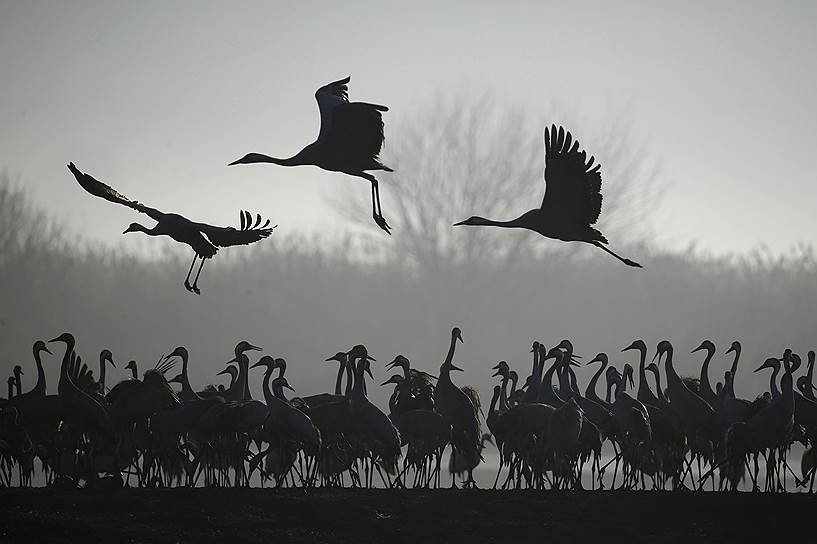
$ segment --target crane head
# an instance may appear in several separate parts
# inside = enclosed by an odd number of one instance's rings
[[[287,389],[294,392],[294,388],[292,388],[285,377],[281,376],[275,378],[271,383],[271,387],[275,388],[276,387],[281,387]]]
[[[178,346],[169,354],[164,357],[163,360],[167,360],[174,357],[180,357],[184,363],[188,361],[189,355],[188,350],[183,346]]]
[[[69,346],[73,347],[75,344],[75,338],[71,333],[65,332],[57,337],[49,341],[49,343],[62,342]]]
[[[728,355],[728,354],[733,352],[737,354],[739,354],[741,350],[741,344],[740,342],[736,340],[737,341],[733,341],[730,347],[730,348],[724,353]]]
[[[13,367],[13,373],[16,375],[24,375],[21,365],[18,364]]]
[[[46,344],[46,343],[41,340],[37,340],[34,344],[33,346],[33,350],[36,356],[43,351],[47,353],[51,354],[51,352],[48,348]]]
[[[399,367],[405,370],[410,367],[410,363],[408,359],[402,355],[397,355],[393,361],[387,364],[385,368],[388,369],[395,367]]]
[[[337,352],[336,354],[325,359],[326,362],[335,361],[342,363],[346,361],[347,354],[343,352]]]
[[[656,350],[656,353],[653,359],[653,361],[660,358],[664,353],[672,353],[673,348],[670,342],[666,340],[663,340],[658,343]]]
[[[716,347],[715,347],[714,343],[707,339],[704,339],[698,347],[691,351],[691,353],[695,353],[702,350],[706,350],[710,356],[716,351]]]
[[[639,350],[642,353],[646,353],[647,347],[644,341],[640,339],[636,339],[638,340],[633,341],[630,345],[622,349],[622,352],[624,352],[635,349]]]
[[[586,365],[590,365],[597,362],[601,362],[605,364],[605,366],[608,362],[608,357],[606,353],[602,352],[600,353],[599,353],[592,359],[587,362]]]
[[[454,327],[452,330],[452,338],[456,340],[458,340],[462,343],[464,343],[463,341],[461,329],[458,327]]]
[[[387,380],[380,385],[384,386],[388,384],[393,384],[398,385],[398,386],[402,384],[404,380],[403,376],[398,374],[394,374]]]
[[[266,355],[262,357],[249,368],[255,368],[261,366],[266,366],[271,372],[275,367],[275,360],[270,355]],[[226,369],[219,374],[227,373]],[[232,366],[227,368],[233,368]]]
[[[254,345],[246,341],[240,341],[236,346],[234,350],[236,358],[247,351],[253,350],[261,352],[262,348]]]
[[[780,365],[780,360],[774,357],[768,357],[761,366],[754,370],[754,372],[758,372],[764,369],[770,368],[773,369],[779,369]]]
[[[107,362],[109,363],[115,368],[117,367],[116,366],[113,360],[112,354],[110,350],[106,349],[103,349],[100,354],[100,362],[105,363],[103,362]]]

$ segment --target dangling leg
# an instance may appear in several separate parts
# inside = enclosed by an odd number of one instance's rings
[[[379,197],[379,187],[377,179],[370,174],[364,173],[360,176],[370,181],[372,194],[372,208],[373,218],[376,224],[388,234],[390,234],[390,227],[382,216]]]
[[[589,242],[589,243],[603,250],[611,255],[623,263],[629,266],[633,267],[642,268],[640,264],[627,258],[623,258],[608,248],[600,242],[596,241]]]
[[[195,277],[192,287],[192,291],[196,293],[196,294],[200,294],[200,290],[197,285],[197,282],[201,273],[205,260],[204,258],[201,258],[200,266]]]
[[[187,291],[192,292],[192,289],[189,280],[198,255],[194,253],[194,257],[184,283],[184,285]]]

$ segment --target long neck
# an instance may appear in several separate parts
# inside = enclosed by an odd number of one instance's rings
[[[596,386],[599,379],[602,374],[605,370],[607,366],[607,361],[602,360],[602,364],[598,370],[593,376],[590,381],[586,389],[585,393],[585,397],[597,401],[601,401],[596,392]]]
[[[664,394],[661,386],[660,375],[659,370],[655,370],[653,371],[655,378],[657,391],[657,395],[659,399],[664,400]]]
[[[282,166],[296,166],[313,164],[314,161],[309,160],[310,150],[309,145],[296,155],[288,158],[278,158],[259,153],[251,153],[232,164],[242,164],[269,163],[276,164]]]
[[[337,373],[335,389],[334,391],[335,395],[341,395],[341,391],[343,374],[345,365],[342,359],[339,363],[339,368]]]
[[[60,369],[60,378],[58,388],[58,392],[65,394],[66,389],[72,385],[70,381],[69,372],[70,357],[75,345],[70,341],[66,343],[66,348]]]
[[[354,385],[352,391],[352,397],[365,397],[366,393],[365,388],[364,359],[360,358],[356,365],[355,359],[351,358],[350,357],[349,362],[355,369],[354,376]]]
[[[238,381],[239,392],[243,400],[253,400],[249,390],[248,379],[248,372],[249,360],[243,353],[239,359],[238,364],[239,368]]]
[[[682,381],[675,370],[673,364],[673,351],[672,347],[667,347],[665,353],[665,359],[667,379],[671,387],[684,386]]]
[[[46,392],[46,378],[41,359],[40,351],[36,349],[33,353],[36,365],[37,371],[37,381],[34,387],[30,393],[33,393],[39,396],[45,396]]]
[[[18,397],[21,393],[21,380],[20,375],[19,373],[15,373],[15,378],[14,382],[15,382],[16,394]]]
[[[647,381],[646,370],[646,345],[643,349],[639,349],[640,353],[639,366],[639,386],[637,394],[638,399],[643,402],[645,399],[649,399],[652,395]]]
[[[734,387],[734,382],[738,365],[739,360],[741,353],[741,348],[738,343],[736,346],[734,359],[730,369],[730,378],[725,385],[728,388],[726,393],[728,397],[735,398]]]
[[[194,391],[190,384],[188,376],[188,357],[183,355],[182,360],[182,395],[189,399],[195,400],[200,399],[199,395]]]
[[[346,385],[344,393],[346,397],[350,397],[354,388],[355,380],[354,376],[355,372],[354,363],[348,357],[345,363],[346,379]]]
[[[810,352],[809,359],[807,365],[807,371],[805,375],[807,380],[806,382],[810,393],[813,395],[811,386],[813,383],[813,374],[815,363],[814,357]]]
[[[443,363],[440,368],[440,375],[439,380],[450,382],[450,369],[454,354],[456,345],[457,338],[452,333],[449,349],[446,357]]]
[[[100,368],[100,377],[99,382],[101,389],[104,395],[105,389],[106,366],[106,362],[104,357],[100,356],[100,362],[99,360]]]
[[[502,410],[508,410],[507,391],[507,387],[509,380],[507,375],[505,375],[502,380],[500,396],[500,406]]]
[[[770,379],[770,388],[773,400],[779,398],[781,393],[777,385],[777,378],[780,368],[779,364],[775,366]]]
[[[540,392],[540,397],[544,394],[544,399],[551,404],[560,404],[563,402],[560,396],[557,395],[553,387],[552,378],[555,371],[561,363],[561,356],[557,356],[554,363],[545,373],[542,385],[543,389]]]
[[[265,400],[268,406],[274,403],[274,397],[273,393],[270,388],[270,383],[271,377],[273,373],[273,366],[268,366],[263,379],[263,392]]]
[[[707,355],[702,365],[700,376],[701,390],[703,394],[702,396],[710,403],[716,396],[712,389],[708,374],[709,365],[714,354],[714,350],[707,350]]]
[[[531,228],[527,220],[526,222],[526,214],[515,219],[507,221],[501,221],[475,216],[459,224],[471,226],[488,226],[504,228]]]
[[[132,379],[136,380],[137,378],[138,380],[138,375],[136,363],[131,366]]]
[[[509,396],[509,397],[512,401],[516,393],[517,388],[518,378],[517,374],[512,374],[511,377],[511,388]]]
[[[491,415],[496,413],[496,406],[499,399],[500,394],[499,390],[495,389],[493,393],[489,408],[488,414],[490,418]]]

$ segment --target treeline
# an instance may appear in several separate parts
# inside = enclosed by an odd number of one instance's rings
[[[465,343],[458,351],[459,365],[467,371],[456,380],[476,385],[486,398],[492,381],[490,367],[503,358],[522,373],[530,370],[530,343],[536,338],[550,345],[569,337],[580,354],[588,358],[607,350],[613,363],[636,362],[619,352],[635,338],[643,338],[651,348],[664,337],[676,346],[676,365],[696,375],[702,358],[688,353],[707,337],[720,348],[711,370],[712,383],[721,380],[729,362],[721,355],[735,338],[743,342],[744,352],[736,386],[746,398],[767,386],[768,375],[751,373],[765,358],[789,346],[801,352],[817,347],[814,316],[817,305],[817,264],[812,248],[804,247],[783,258],[760,253],[740,258],[704,258],[694,252],[662,253],[645,246],[622,248],[645,264],[645,270],[630,270],[599,252],[574,252],[572,248],[518,257],[511,262],[457,260],[430,271],[407,263],[400,255],[383,253],[373,262],[352,257],[361,253],[343,245],[321,250],[308,241],[275,235],[256,247],[226,250],[204,270],[201,297],[187,293],[181,285],[190,256],[170,246],[160,259],[142,259],[121,251],[100,251],[55,226],[30,204],[23,189],[5,180],[0,185],[0,376],[6,377],[15,363],[24,365],[24,390],[30,388],[35,378],[30,348],[35,339],[49,339],[67,330],[77,335],[79,352],[96,367],[99,350],[110,348],[120,369],[132,358],[144,369],[178,345],[185,345],[191,352],[190,373],[194,387],[212,383],[239,340],[248,339],[289,362],[288,377],[300,394],[327,390],[333,384],[335,367],[323,362],[328,355],[363,342],[377,360],[374,376],[384,382],[388,375],[382,368],[398,353],[408,356],[414,366],[435,371],[444,357],[451,326],[461,326]],[[59,359],[49,358],[49,390],[55,390]],[[382,402],[387,393],[381,388],[373,396]]]

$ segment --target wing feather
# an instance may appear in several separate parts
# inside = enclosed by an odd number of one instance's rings
[[[570,132],[565,131],[563,127],[552,126],[545,129],[545,175],[546,189],[541,208],[557,209],[562,213],[567,213],[578,221],[589,226],[598,220],[602,206],[600,164],[593,166],[595,158],[591,156],[588,162],[586,151],[580,150],[579,140],[574,140]]]
[[[226,247],[238,245],[248,245],[268,237],[278,225],[268,227],[270,221],[268,218],[263,227],[258,226],[262,218],[260,214],[257,215],[257,220],[254,226],[252,215],[249,211],[242,210],[240,213],[240,230],[233,227],[223,227],[215,226],[203,223],[192,223],[192,225],[205,235],[213,245],[221,247]]]
[[[315,97],[319,108],[321,123],[318,141],[323,141],[331,129],[333,122],[334,111],[337,106],[343,104],[348,104],[348,84],[350,81],[350,75],[345,78],[320,87],[316,92]]]
[[[81,171],[71,162],[67,166],[83,189],[94,196],[119,204],[129,207],[141,213],[144,213],[153,219],[159,221],[164,214],[158,210],[129,199],[108,185]]]

